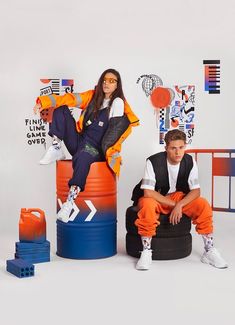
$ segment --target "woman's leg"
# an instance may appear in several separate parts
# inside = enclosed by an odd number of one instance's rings
[[[103,157],[99,153],[97,150],[88,144],[83,144],[73,156],[73,175],[69,182],[70,191],[69,192],[68,197],[66,201],[62,206],[58,214],[58,219],[66,222],[70,221],[70,216],[74,209],[74,202],[79,192],[84,190],[86,182],[87,177],[92,163],[98,161],[102,161]],[[76,205],[75,208],[76,210]]]
[[[49,134],[53,139],[52,146],[49,147],[44,157],[40,160],[40,164],[48,164],[56,161],[57,160],[61,160],[66,158],[62,150],[61,145],[61,141],[63,141],[70,154],[73,155],[77,150],[79,139],[79,135],[76,129],[76,123],[69,110],[67,106],[62,106],[54,110],[52,121],[49,127]]]
[[[80,187],[81,191],[83,191],[85,187],[86,180],[90,169],[90,167],[93,162],[102,161],[103,157],[99,154],[99,151],[87,143],[86,143],[74,154],[72,159],[73,165],[73,175],[69,182],[69,186],[76,185]]]
[[[76,153],[78,147],[79,135],[76,129],[76,122],[71,114],[70,109],[66,106],[62,106],[54,110],[54,112],[52,122],[49,129],[49,133],[48,133],[51,137],[55,136],[62,141],[64,141],[64,143],[67,149],[72,156]]]

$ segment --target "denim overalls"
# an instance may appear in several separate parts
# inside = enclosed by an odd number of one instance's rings
[[[76,123],[67,106],[62,106],[54,110],[52,122],[49,128],[49,135],[52,136],[54,135],[64,142],[65,145],[72,157],[73,169],[73,175],[69,182],[69,186],[76,185],[80,187],[81,191],[83,191],[85,186],[87,176],[89,172],[90,166],[93,162],[106,161],[101,151],[101,145],[102,139],[108,127],[109,121],[109,111],[107,107],[99,110],[96,117],[92,122],[89,119],[82,134],[77,133]]]

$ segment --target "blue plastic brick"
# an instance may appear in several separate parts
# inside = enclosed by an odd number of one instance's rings
[[[34,265],[22,259],[15,259],[11,260],[7,260],[6,263],[6,270],[16,276],[20,278],[22,278],[34,276]]]
[[[50,260],[50,255],[49,253],[45,254],[21,254],[15,253],[15,258],[23,259],[24,260],[34,264],[39,263],[45,262],[49,262]]]
[[[48,249],[49,250],[41,251],[28,251],[16,250],[16,252],[15,253],[19,255],[39,255],[37,256],[43,255],[47,255],[49,254],[50,256],[50,250]]]
[[[50,249],[50,242],[48,241],[46,241],[42,243],[31,243],[17,242],[15,243],[16,249],[17,250],[29,250],[38,251],[42,251]]]
[[[34,257],[26,256],[22,256],[18,257],[15,253],[15,257],[18,258],[23,259],[28,262],[31,263],[35,264],[39,263],[50,262],[50,256],[46,257]]]
[[[45,243],[30,243],[16,242],[15,245],[16,249],[15,254],[15,258],[19,258],[35,264],[36,263],[49,262],[50,260],[50,242],[48,241],[43,242]]]
[[[23,257],[37,258],[38,256],[39,258],[50,257],[50,256],[49,252],[41,253],[22,253],[16,252],[15,255],[17,255],[18,258],[21,258],[22,255],[22,259],[26,259],[24,258]]]

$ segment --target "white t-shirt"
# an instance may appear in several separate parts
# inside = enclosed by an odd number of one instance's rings
[[[109,118],[121,116],[125,115],[124,114],[124,102],[120,97],[116,97],[118,98],[115,98],[110,109]],[[107,107],[110,100],[111,99],[104,99],[101,109],[103,109]]]
[[[155,190],[155,188],[156,180],[154,170],[151,161],[147,159],[145,167],[144,175],[141,186],[141,189],[146,189]],[[169,184],[170,188],[167,194],[168,194],[172,193],[176,191],[176,185],[180,164],[180,163],[176,165],[172,165],[167,160],[167,166],[169,178]],[[196,163],[194,159],[193,160],[193,166],[189,175],[188,182],[189,188],[190,190],[200,188],[198,177],[198,168]]]

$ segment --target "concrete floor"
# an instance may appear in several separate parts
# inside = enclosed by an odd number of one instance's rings
[[[4,324],[25,324],[63,324],[128,324],[173,324],[221,324],[230,325],[234,324],[235,314],[234,302],[235,294],[235,223],[234,214],[222,214],[217,213],[214,218],[215,228],[215,244],[229,264],[229,268],[224,270],[216,269],[199,261],[203,250],[202,239],[192,229],[193,241],[193,250],[191,255],[184,259],[168,261],[154,261],[150,271],[135,271],[136,259],[126,255],[125,250],[125,234],[122,230],[118,239],[118,254],[110,258],[98,260],[72,260],[60,258],[55,254],[54,238],[48,238],[51,242],[51,263],[35,264],[36,274],[31,278],[19,279],[5,271],[5,260],[13,258],[15,239],[9,234],[1,235],[0,244],[0,302],[1,310],[0,319],[4,320]]]

